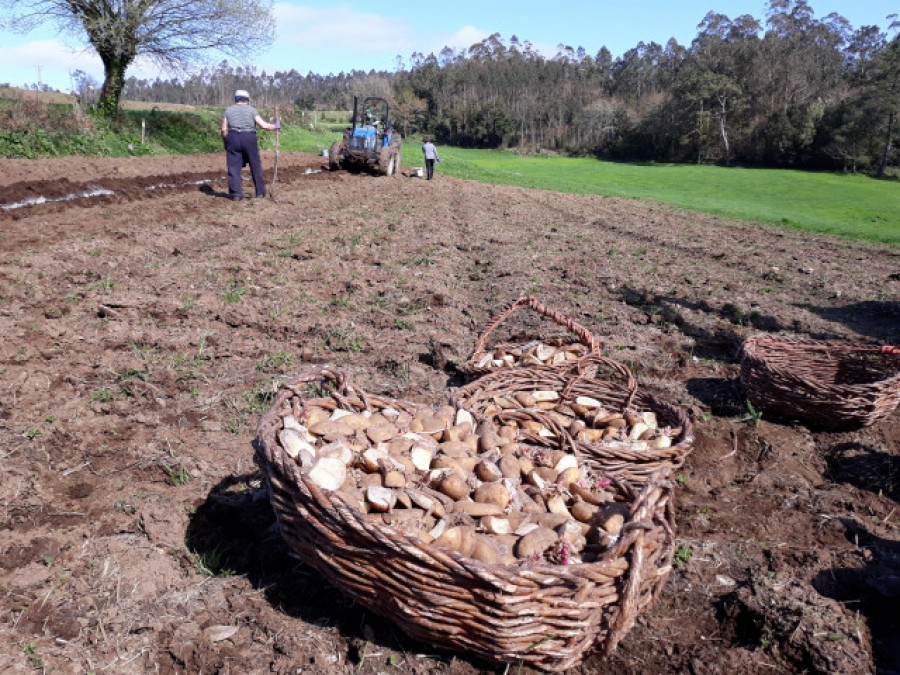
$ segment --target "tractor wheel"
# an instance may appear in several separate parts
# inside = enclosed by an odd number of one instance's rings
[[[342,141],[335,141],[331,146],[329,153],[329,169],[333,171],[341,169],[341,155],[343,151],[343,145]]]
[[[390,176],[394,175],[396,166],[396,153],[394,148],[390,146],[386,146],[381,149],[379,159],[379,167],[382,174],[386,176]]]

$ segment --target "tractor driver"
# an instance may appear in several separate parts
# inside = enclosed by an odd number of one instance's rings
[[[366,125],[371,126],[378,126],[379,122],[378,118],[374,115],[372,113],[370,109],[365,109],[365,121]]]

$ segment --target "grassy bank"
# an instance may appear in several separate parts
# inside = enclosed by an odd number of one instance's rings
[[[439,170],[447,175],[479,181],[569,192],[654,200],[679,207],[733,218],[785,225],[810,231],[900,245],[900,184],[895,180],[876,180],[863,176],[767,169],[726,168],[711,166],[659,164],[631,164],[599,161],[587,158],[527,157],[508,152],[466,150],[444,147],[439,149],[443,161]],[[421,152],[411,144],[404,150],[407,162],[420,161]]]

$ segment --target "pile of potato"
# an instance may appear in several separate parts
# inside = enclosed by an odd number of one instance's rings
[[[586,396],[579,396],[570,401],[564,401],[555,390],[518,392],[507,396],[494,396],[482,405],[484,416],[493,417],[504,412],[518,410],[535,410],[579,441],[637,452],[671,447],[674,440],[683,432],[680,427],[660,426],[655,412],[628,410],[624,412],[610,411],[600,400]],[[555,436],[549,425],[543,426],[536,422],[532,424],[532,432],[541,436]]]
[[[307,404],[282,413],[283,427],[278,434],[279,445],[299,464],[308,481],[337,494],[348,505],[365,514],[365,518],[391,526],[433,545],[449,548],[488,564],[519,564],[530,560],[567,564],[594,561],[616,541],[630,513],[604,480],[594,479],[574,455],[526,440],[529,422],[510,421],[497,424],[487,420],[476,423],[469,411],[452,407],[424,408],[413,414],[387,406],[370,413]]]
[[[563,343],[556,345],[536,340],[520,346],[498,347],[484,354],[471,364],[477,369],[526,367],[538,365],[559,365],[574,361],[584,356],[588,349],[583,343]]]

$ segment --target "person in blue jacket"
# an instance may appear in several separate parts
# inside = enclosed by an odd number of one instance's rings
[[[435,145],[432,138],[426,137],[423,142],[422,149],[426,165],[426,174],[427,180],[431,180],[433,177],[435,160],[438,164],[441,162]]]
[[[262,119],[256,110],[250,105],[250,95],[246,90],[238,89],[234,96],[235,103],[224,111],[220,130],[225,148],[228,174],[229,198],[236,201],[243,198],[241,171],[244,164],[249,164],[257,197],[265,197],[265,187],[256,131],[256,126],[268,130],[280,130],[280,123],[269,123]]]

